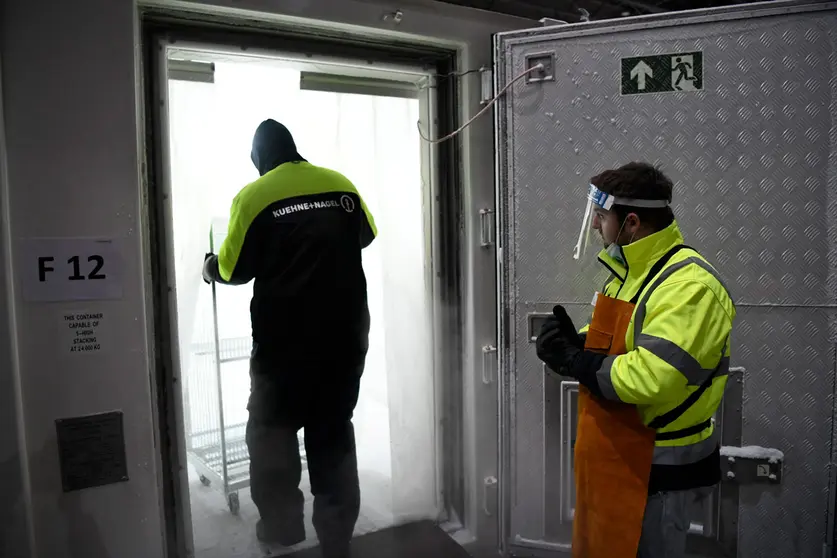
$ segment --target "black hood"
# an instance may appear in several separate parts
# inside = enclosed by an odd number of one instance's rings
[[[283,125],[271,119],[261,122],[254,135],[251,153],[251,159],[262,176],[284,163],[299,161],[305,161],[298,152],[293,138],[289,130]]]

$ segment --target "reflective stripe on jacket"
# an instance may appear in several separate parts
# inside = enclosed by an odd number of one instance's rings
[[[728,376],[732,324],[736,313],[733,301],[714,268],[697,252],[687,249],[676,253],[641,295],[626,334],[627,354],[607,357],[597,373],[598,382],[604,397],[636,405],[645,424],[678,406],[711,375],[716,374],[710,386],[696,402],[671,424],[659,429],[657,433],[672,432],[698,425],[712,417],[720,404]],[[622,248],[625,265],[601,251],[598,260],[614,275],[603,291],[608,296],[628,301],[636,294],[654,263],[675,246],[685,242],[675,221],[669,227]],[[677,465],[698,462],[717,449],[718,441],[713,424],[698,433],[673,440],[657,440],[654,463],[660,465]]]

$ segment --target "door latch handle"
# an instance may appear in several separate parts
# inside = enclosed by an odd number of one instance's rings
[[[496,490],[498,482],[497,478],[493,476],[484,477],[483,510],[485,515],[489,516],[493,515],[493,512],[496,508]]]
[[[490,345],[486,345],[482,347],[482,382],[487,385],[492,383],[494,378],[493,367],[486,361],[488,360],[487,356],[497,352],[497,347]]]
[[[480,245],[484,248],[488,247],[494,244],[494,210],[492,209],[485,208],[479,210],[480,224]]]

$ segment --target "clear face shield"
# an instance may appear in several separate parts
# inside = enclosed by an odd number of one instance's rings
[[[670,203],[666,200],[646,200],[618,197],[603,192],[591,183],[588,189],[587,201],[579,235],[573,253],[573,259],[578,260],[586,253],[589,243],[590,231],[592,227],[592,223],[596,210],[610,211],[614,205],[642,208],[666,208]]]

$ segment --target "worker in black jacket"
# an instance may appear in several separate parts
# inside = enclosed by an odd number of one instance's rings
[[[254,280],[251,314],[253,342],[250,368],[251,390],[246,438],[250,456],[251,494],[261,516],[256,528],[259,541],[289,546],[305,540],[298,431],[304,427],[305,446],[314,505],[313,521],[325,558],[348,556],[349,544],[359,512],[360,499],[354,431],[351,419],[357,400],[368,346],[369,318],[366,281],[360,251],[372,242],[377,233],[373,218],[353,184],[340,173],[310,164],[299,154],[288,128],[273,120],[265,120],[254,135],[251,157],[261,177],[241,190],[232,203],[228,233],[217,255],[206,255],[203,273],[205,281],[237,286]]]

